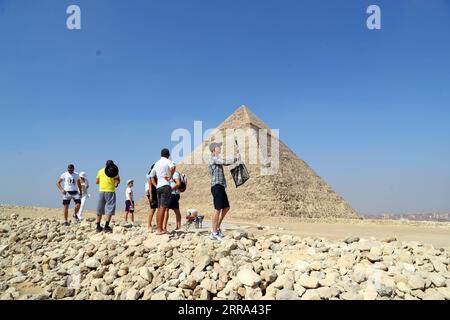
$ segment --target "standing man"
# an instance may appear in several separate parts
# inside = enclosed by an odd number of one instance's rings
[[[62,192],[63,196],[64,218],[63,226],[69,226],[68,216],[68,212],[70,204],[72,199],[74,200],[75,206],[74,218],[78,221],[77,215],[80,208],[81,203],[82,189],[78,173],[74,172],[75,168],[73,164],[69,164],[67,168],[67,172],[62,174],[57,182],[58,189]],[[64,182],[64,187],[61,186],[61,182]]]
[[[164,220],[167,213],[168,216],[168,208],[170,204],[171,192],[170,181],[174,173],[176,168],[174,163],[169,159],[170,153],[168,149],[163,149],[161,152],[161,159],[155,163],[154,168],[150,171],[150,176],[152,184],[156,187],[157,191],[158,208],[157,215],[157,231],[156,235],[162,235],[167,233],[167,231],[164,227]]]
[[[107,160],[105,167],[99,170],[96,177],[96,182],[99,186],[99,197],[97,209],[97,226],[96,231],[99,232],[104,231],[107,233],[111,233],[112,229],[109,225],[111,221],[112,217],[115,213],[116,205],[116,197],[115,190],[120,183],[119,171],[117,167],[112,160]],[[103,216],[106,214],[106,219],[105,226],[103,229],[100,224]]]
[[[240,157],[239,153],[235,159],[227,160],[220,157],[222,143],[213,142],[210,146],[211,156],[208,167],[209,172],[211,179],[211,192],[213,197],[214,209],[214,213],[212,219],[212,232],[210,236],[211,240],[216,240],[223,241],[224,236],[220,228],[223,219],[230,209],[228,198],[225,190],[227,186],[223,168],[225,166],[233,164],[239,161]]]

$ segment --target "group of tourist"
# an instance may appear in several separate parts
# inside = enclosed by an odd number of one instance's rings
[[[154,231],[153,218],[156,212],[156,235],[168,234],[167,228],[169,216],[169,209],[175,212],[176,224],[175,230],[181,230],[180,194],[186,187],[183,175],[176,170],[176,166],[170,159],[170,151],[164,148],[161,152],[161,158],[152,166],[146,177],[145,190],[149,202],[150,210],[148,217],[148,227],[150,231]],[[208,147],[211,153],[208,169],[211,179],[211,191],[213,199],[214,210],[211,221],[212,227],[210,238],[214,240],[223,240],[224,236],[221,229],[221,225],[230,208],[226,190],[227,186],[223,166],[234,164],[240,160],[240,155],[233,159],[224,159],[220,156],[222,144],[215,142]],[[108,160],[103,168],[98,171],[96,178],[96,183],[99,189],[97,210],[96,231],[101,232],[112,233],[110,222],[116,211],[116,190],[121,182],[118,168],[112,160]],[[76,173],[74,165],[70,164],[65,172],[59,178],[56,185],[62,194],[64,211],[64,225],[69,227],[69,206],[73,199],[75,206],[73,218],[78,222],[82,220],[86,201],[90,197],[88,193],[89,183],[85,172]],[[127,181],[124,219],[134,224],[135,201],[133,192],[134,180],[131,179]],[[104,225],[100,224],[104,219]]]

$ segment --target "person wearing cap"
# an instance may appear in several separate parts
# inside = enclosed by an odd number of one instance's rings
[[[96,184],[99,185],[99,196],[97,208],[97,217],[96,221],[97,225],[96,230],[98,232],[104,231],[108,233],[112,233],[112,228],[110,227],[110,223],[113,215],[115,215],[116,205],[116,197],[115,190],[120,183],[119,171],[117,167],[112,160],[107,160],[105,167],[99,170],[96,177]],[[101,220],[104,215],[106,215],[106,220],[104,228],[101,225]]]
[[[81,172],[79,175],[80,179],[81,189],[82,193],[81,202],[80,208],[77,215],[79,221],[83,219],[83,214],[87,198],[91,197],[90,196],[88,193],[89,183],[87,176],[85,172]]]
[[[224,236],[220,228],[223,219],[230,209],[230,207],[226,191],[227,186],[223,168],[223,166],[231,165],[238,162],[240,158],[239,153],[235,159],[223,159],[221,156],[220,158],[222,143],[214,142],[209,145],[211,156],[208,166],[208,170],[211,178],[211,192],[213,197],[214,211],[212,219],[212,232],[210,236],[211,240],[223,240]]]
[[[82,190],[80,182],[79,174],[75,172],[75,168],[73,164],[69,164],[66,172],[61,175],[56,184],[59,189],[63,195],[64,220],[63,226],[69,226],[68,215],[68,210],[72,199],[75,204],[75,211],[73,217],[78,220],[77,214],[79,211],[81,203]],[[61,182],[63,182],[65,186],[61,186]]]
[[[135,202],[134,204],[133,190],[132,189],[134,184],[134,180],[131,179],[127,181],[127,186],[125,194],[126,198],[125,205],[125,212],[124,219],[125,217],[125,222],[128,222],[128,215],[130,214],[131,225],[134,225],[134,210],[135,212],[134,206]]]
[[[161,158],[155,164],[149,175],[152,184],[156,187],[158,204],[157,219],[157,231],[156,235],[162,235],[168,233],[164,226],[164,220],[168,212],[169,204],[170,206],[171,192],[172,190],[170,185],[170,181],[176,169],[175,164],[169,159],[170,153],[168,149],[163,149],[161,152]]]

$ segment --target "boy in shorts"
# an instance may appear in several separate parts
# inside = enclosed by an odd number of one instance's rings
[[[134,210],[135,212],[134,206],[134,202],[133,191],[132,189],[134,184],[134,180],[128,180],[127,183],[126,193],[125,210],[125,214],[124,219],[125,217],[125,222],[128,222],[128,215],[130,215],[131,225],[134,225]]]

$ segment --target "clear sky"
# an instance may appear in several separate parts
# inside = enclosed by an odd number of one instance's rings
[[[0,203],[58,207],[62,201],[54,183],[69,163],[75,163],[77,171],[86,171],[91,180],[107,159],[113,159],[120,166],[122,179],[135,178],[135,194],[142,197],[145,172],[158,157],[161,147],[172,147],[171,132],[177,128],[193,129],[193,120],[202,120],[207,128],[215,127],[242,104],[247,105],[272,128],[280,128],[280,138],[360,212],[450,212],[450,0],[418,0],[377,1],[351,0],[308,1],[292,0],[136,0],[130,1],[82,0],[0,0]],[[82,29],[70,31],[66,27],[66,8],[72,4],[81,6]],[[366,9],[371,4],[380,5],[382,12],[382,30],[368,30]],[[89,206],[95,208],[97,191],[93,188]],[[121,210],[125,186],[118,190]]]

